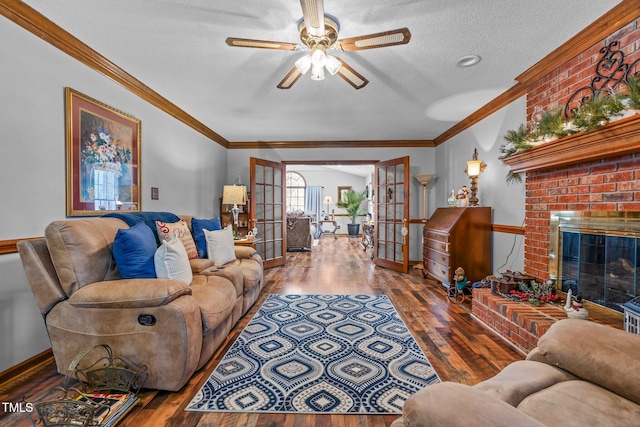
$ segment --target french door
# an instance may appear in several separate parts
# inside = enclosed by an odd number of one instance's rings
[[[374,180],[375,196],[375,227],[376,233],[374,246],[374,263],[379,266],[388,268],[405,273],[408,273],[409,255],[408,245],[409,239],[409,189],[410,175],[409,156],[381,162],[375,164],[375,176]]]
[[[281,163],[250,157],[250,207],[252,215],[251,221],[253,226],[257,231],[258,242],[256,244],[256,249],[263,259],[264,269],[282,265],[286,262],[286,228],[284,223],[285,213],[285,193],[286,189],[285,172],[285,165]]]
[[[409,191],[410,175],[409,156],[375,163],[374,193],[375,236],[374,245],[374,263],[379,266],[407,273],[409,261],[409,234]],[[259,240],[256,245],[257,252],[262,256],[265,269],[281,265],[286,262],[286,227],[285,223],[286,199],[286,164],[250,157],[250,198],[252,217],[252,226],[256,228]]]

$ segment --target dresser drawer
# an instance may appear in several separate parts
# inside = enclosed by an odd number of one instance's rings
[[[423,257],[427,260],[431,260],[444,265],[450,265],[450,258],[448,254],[434,249],[425,247],[423,250]]]
[[[437,279],[445,283],[449,283],[449,267],[445,265],[438,263],[433,260],[428,259],[425,261],[427,268],[427,272]]]
[[[448,241],[443,242],[443,241],[429,239],[425,239],[424,242],[423,248],[425,251],[429,249],[445,253],[449,253],[449,246]]]
[[[443,242],[448,242],[449,240],[449,234],[447,233],[443,233],[431,231],[430,231],[426,229],[425,230],[423,235],[425,239],[428,239]]]

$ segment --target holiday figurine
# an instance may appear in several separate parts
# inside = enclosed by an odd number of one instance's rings
[[[458,291],[463,291],[470,283],[470,281],[467,281],[466,274],[465,276],[465,271],[462,267],[458,267],[455,271],[455,276],[454,274],[453,280]]]
[[[468,206],[468,196],[469,192],[466,186],[462,186],[458,191],[458,193],[456,196],[456,206],[459,207],[464,207]]]
[[[565,306],[565,310],[567,314],[568,318],[577,319],[582,319],[584,320],[588,319],[589,315],[588,311],[583,307],[582,298],[578,296],[574,298],[572,295],[572,290],[570,287],[567,293],[567,298]]]

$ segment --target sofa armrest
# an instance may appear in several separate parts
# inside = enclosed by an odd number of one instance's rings
[[[466,385],[449,382],[445,382],[426,387],[413,395],[406,401],[403,407],[403,422],[408,427],[423,427],[434,426],[463,427],[471,426],[478,427],[542,427],[543,424],[503,401]],[[393,425],[402,427],[403,423],[398,422]]]
[[[248,259],[252,257],[256,252],[257,251],[253,248],[248,246],[244,246],[236,245],[234,248],[236,258],[241,259]]]
[[[606,325],[579,319],[565,319],[555,322],[538,341],[538,347],[541,355],[556,367],[563,369],[582,379],[596,384],[639,404],[640,402],[640,370],[636,369],[640,352],[640,336]]]
[[[189,260],[191,268],[193,274],[198,274],[210,268],[215,266],[215,262],[207,258],[198,258],[194,259]]]
[[[174,280],[166,279],[125,279],[97,282],[85,286],[78,290],[68,299],[71,306],[89,308],[139,308],[163,306],[183,295],[191,295],[192,291],[188,285]]]
[[[539,348],[537,347],[536,347],[530,351],[526,356],[526,360],[531,361],[535,361],[548,364],[553,365],[545,356],[543,356]]]

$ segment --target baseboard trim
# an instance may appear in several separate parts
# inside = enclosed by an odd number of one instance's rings
[[[51,349],[50,348],[0,373],[0,390],[5,389],[8,385],[25,376],[29,373],[38,370],[44,365],[54,362],[54,357]]]

